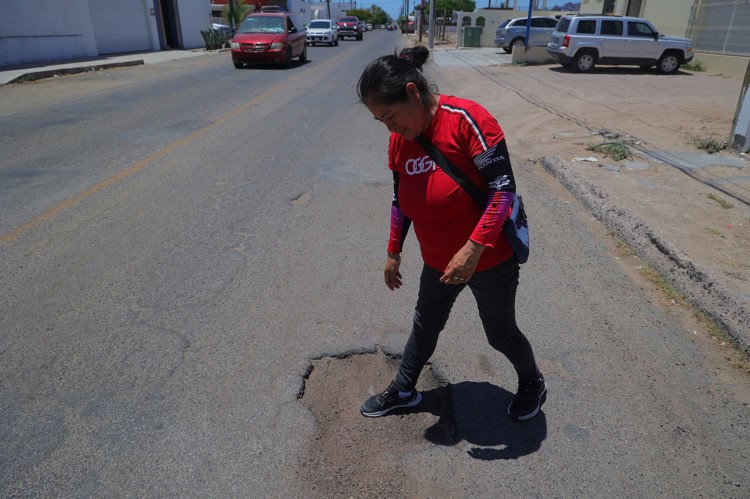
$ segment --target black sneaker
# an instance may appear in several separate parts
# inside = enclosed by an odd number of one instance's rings
[[[422,396],[415,388],[407,398],[399,397],[399,388],[392,382],[388,388],[382,393],[372,396],[362,404],[360,410],[363,415],[369,417],[375,417],[382,416],[395,409],[400,408],[407,408],[416,406],[421,402]]]
[[[512,418],[519,421],[529,420],[537,415],[546,399],[547,391],[546,385],[543,376],[531,382],[519,383],[519,388],[507,410],[508,415]]]

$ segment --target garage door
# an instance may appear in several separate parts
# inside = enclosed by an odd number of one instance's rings
[[[688,35],[694,42],[695,50],[731,55],[750,55],[750,3],[746,0],[701,0],[697,3]]]
[[[144,0],[88,0],[99,54],[105,54],[151,50],[150,32],[148,25],[148,13]]]

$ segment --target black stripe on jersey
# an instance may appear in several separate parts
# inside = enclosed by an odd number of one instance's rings
[[[446,104],[442,104],[441,107],[446,110],[450,112],[462,114],[467,120],[470,124],[474,130],[485,151],[489,148],[488,144],[481,130],[476,122],[466,109],[456,107]]]

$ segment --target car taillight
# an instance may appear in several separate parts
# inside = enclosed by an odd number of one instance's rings
[[[563,39],[562,46],[562,48],[567,48],[569,44],[570,40],[570,35],[568,34],[567,33]]]

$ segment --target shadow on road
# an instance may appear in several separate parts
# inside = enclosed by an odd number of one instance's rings
[[[423,392],[423,401],[418,408],[418,412],[429,412],[439,417],[438,422],[425,431],[425,439],[435,444],[452,446],[464,441],[477,445],[467,452],[473,458],[483,460],[513,459],[536,452],[541,446],[547,435],[546,417],[543,412],[528,422],[517,422],[508,418],[506,410],[514,394],[487,382],[462,382],[455,385],[443,386]]]

